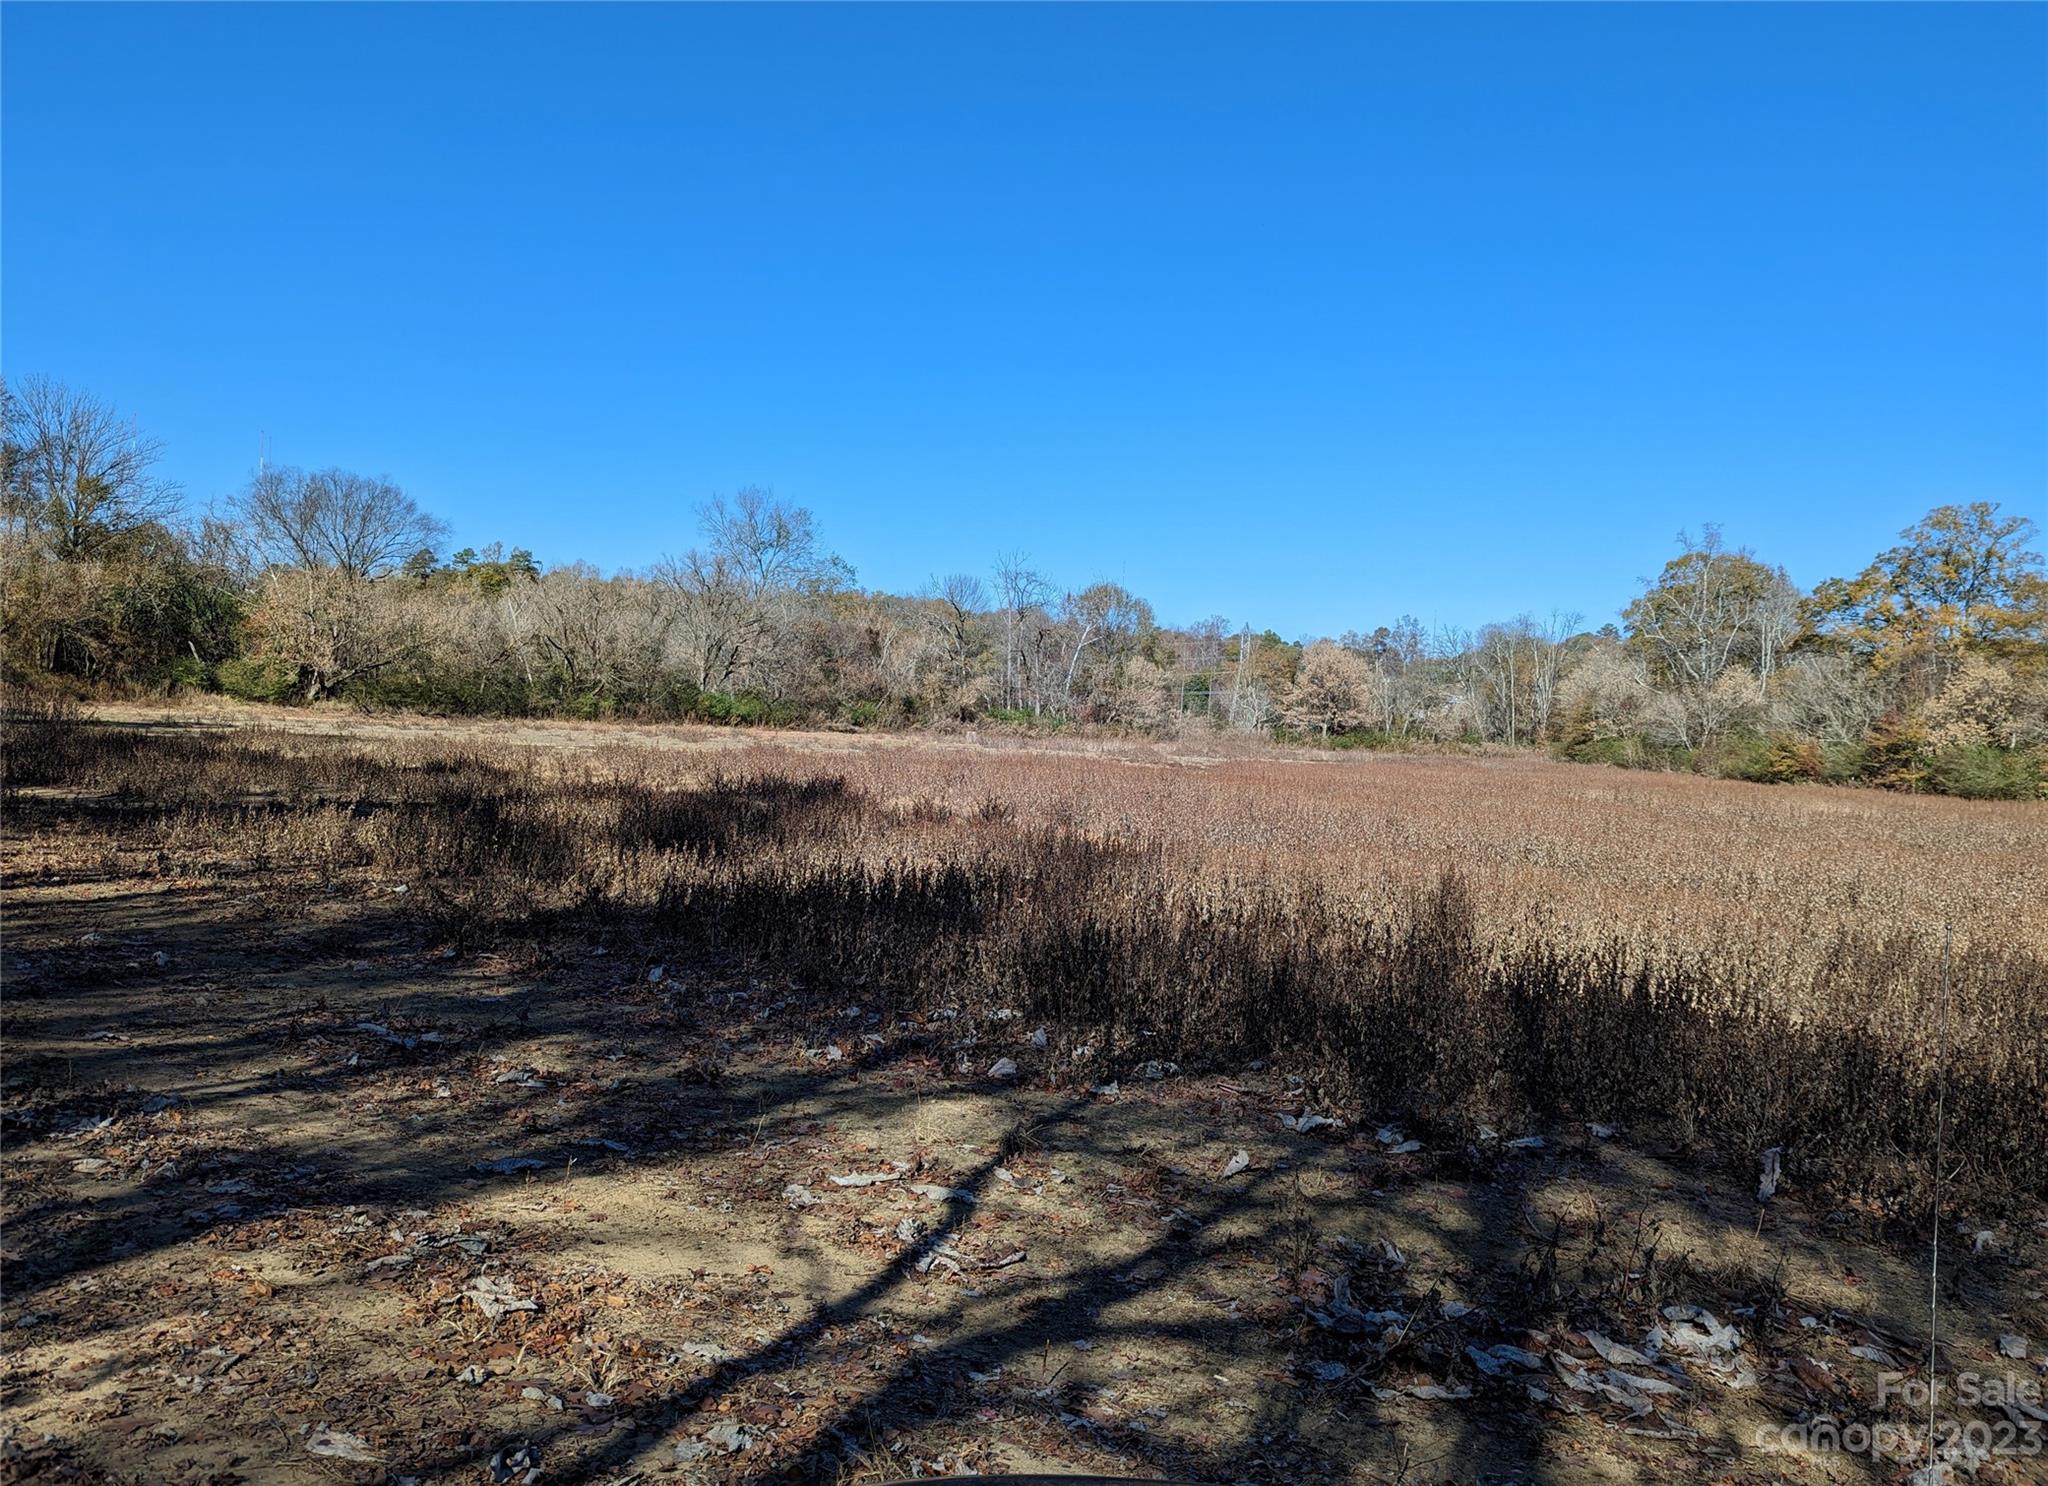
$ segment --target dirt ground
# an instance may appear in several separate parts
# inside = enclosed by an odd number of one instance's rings
[[[1928,1258],[1896,1218],[1707,1176],[1623,1129],[1509,1130],[1469,1147],[1377,1125],[1374,1111],[1315,1106],[1295,1070],[1258,1066],[1197,1076],[1162,1064],[1113,1085],[1088,1082],[1086,1054],[1012,1017],[891,1019],[678,944],[580,943],[457,957],[424,939],[399,892],[277,893],[262,863],[203,882],[143,875],[80,840],[9,830],[5,853],[4,1283],[0,1466],[6,1480],[474,1482],[847,1481],[1027,1468],[1220,1482],[1838,1482],[1905,1479],[1925,1412],[1881,1377],[1922,1378],[1927,1356]],[[2048,1218],[2015,1211],[1968,1214],[1945,1239],[1939,1370],[2040,1383],[2048,1332]],[[2047,1481],[2040,1394],[1942,1410],[2000,1450],[1944,1452],[1956,1480]],[[1833,1447],[1851,1424],[1878,1425],[1895,1458]]]

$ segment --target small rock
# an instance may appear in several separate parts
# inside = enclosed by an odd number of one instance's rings
[[[370,1449],[367,1440],[357,1435],[331,1429],[324,1423],[315,1427],[306,1438],[305,1449],[311,1454],[359,1462],[374,1462],[379,1458]]]
[[[705,1431],[704,1440],[728,1453],[738,1453],[748,1448],[753,1443],[753,1436],[745,1426],[731,1421],[721,1421]]]
[[[1279,1120],[1283,1127],[1296,1133],[1306,1134],[1321,1129],[1342,1130],[1343,1122],[1336,1118],[1304,1112],[1298,1116],[1281,1113]]]
[[[516,1480],[523,1486],[530,1486],[540,1478],[541,1455],[537,1446],[526,1444],[515,1448],[501,1449],[488,1459],[487,1468],[495,1486],[502,1486]]]
[[[858,1173],[831,1176],[829,1180],[836,1186],[851,1188],[864,1187],[880,1183],[899,1181],[904,1173],[899,1171]]]
[[[480,1274],[472,1278],[468,1285],[461,1293],[461,1298],[469,1300],[487,1319],[494,1321],[509,1313],[519,1311],[533,1312],[539,1309],[536,1301],[518,1295],[509,1282],[500,1276]]]
[[[1781,1178],[1782,1148],[1774,1146],[1764,1151],[1761,1158],[1761,1167],[1756,1199],[1761,1203],[1768,1203],[1774,1196]]]

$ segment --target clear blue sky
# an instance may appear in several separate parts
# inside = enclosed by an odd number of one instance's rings
[[[1668,554],[1675,529],[1713,520],[1806,583],[1857,566],[1932,504],[1985,497],[2048,515],[2048,9],[2038,6],[843,7],[6,5],[4,19],[4,367],[89,385],[168,441],[170,472],[202,503],[239,483],[267,430],[275,459],[390,474],[470,541],[634,568],[691,543],[695,503],[752,482],[811,507],[865,584],[899,589],[1021,549],[1061,581],[1124,580],[1175,622],[1219,612],[1295,635],[1370,626],[1401,613],[1465,623],[1560,605],[1604,620]]]

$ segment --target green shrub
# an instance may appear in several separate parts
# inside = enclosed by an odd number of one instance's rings
[[[2039,760],[2023,752],[1987,746],[1967,746],[1946,750],[1934,756],[1926,771],[1927,786],[1940,793],[1973,799],[2041,799],[2048,784]]]
[[[1714,757],[1715,770],[1721,777],[1763,783],[1780,783],[1817,780],[1823,777],[1824,759],[1819,745],[1811,740],[1783,734],[1775,734],[1764,737],[1744,734],[1724,740]]]
[[[172,659],[161,671],[161,683],[167,691],[208,690],[213,684],[212,669],[204,662],[191,654]]]
[[[241,700],[263,702],[288,702],[297,700],[300,694],[296,669],[272,659],[257,657],[238,657],[222,661],[215,669],[214,678],[221,692]]]
[[[1695,751],[1681,746],[1659,743],[1638,734],[1619,736],[1596,736],[1584,730],[1568,735],[1555,748],[1556,755],[1569,761],[1610,765],[1616,767],[1684,772],[1694,770],[1697,762]]]
[[[1772,747],[1767,739],[1753,735],[1737,735],[1723,739],[1711,753],[1710,771],[1726,779],[1765,783],[1774,782]]]
[[[752,692],[733,693],[702,690],[696,694],[691,712],[695,720],[719,725],[752,726],[793,725],[801,715],[796,707],[772,702],[767,698]]]
[[[719,691],[705,690],[697,693],[693,700],[691,710],[696,719],[707,723],[722,724],[732,722],[735,699],[731,694]]]
[[[1821,751],[1821,779],[1830,784],[1846,784],[1858,782],[1864,777],[1867,765],[1865,749],[1860,743],[1827,744]]]
[[[1625,736],[1601,737],[1588,735],[1566,740],[1557,750],[1561,757],[1577,762],[1609,765],[1614,767],[1633,768],[1643,767],[1643,750],[1639,739]]]

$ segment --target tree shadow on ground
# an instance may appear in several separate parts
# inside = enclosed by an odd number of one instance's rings
[[[407,1447],[402,1473],[432,1480],[470,1475],[500,1446],[538,1448],[553,1482],[615,1481],[702,1439],[696,1425],[763,1384],[834,1395],[788,1449],[765,1426],[750,1447],[686,1463],[705,1474],[749,1482],[838,1480],[895,1459],[892,1442],[918,1454],[987,1438],[987,1412],[1049,1456],[1204,1481],[1578,1479],[1559,1452],[1605,1448],[1655,1474],[1699,1469],[1698,1444],[1619,1435],[1621,1421],[1542,1407],[1524,1377],[1485,1378],[1463,1347],[1587,1324],[1601,1300],[1522,1267],[1544,1244],[1502,1238],[1552,1187],[1581,1177],[1570,1153],[1507,1160],[1436,1136],[1421,1162],[1383,1155],[1367,1137],[1275,1148],[1232,1179],[1180,1172],[1158,1185],[1159,1207],[1065,1269],[1038,1271],[1001,1307],[969,1294],[971,1224],[1033,1141],[1102,1169],[1135,1169],[1129,1135],[1195,1151],[1194,1125],[1272,1132],[1270,1105],[1233,1123],[1203,1111],[1200,1090],[1177,1085],[1119,1104],[1086,1092],[1071,1070],[1036,1061],[1022,1089],[944,1070],[962,1049],[962,1029],[884,1004],[865,1013],[836,1061],[728,1075],[741,1050],[768,1040],[818,1046],[871,986],[756,987],[768,969],[706,953],[670,915],[562,911],[500,926],[527,958],[509,972],[446,956],[416,909],[387,897],[338,906],[332,919],[281,942],[264,903],[218,887],[17,900],[10,928],[32,963],[8,974],[10,1114],[26,1099],[36,1118],[10,1126],[8,1159],[102,1148],[75,1134],[77,1119],[110,1116],[155,1175],[103,1192],[33,1181],[11,1203],[6,1302],[16,1315],[50,1307],[41,1335],[76,1347],[113,1320],[67,1318],[65,1297],[112,1266],[184,1251],[276,1217],[311,1226],[354,1212],[456,1208],[523,1179],[488,1162],[535,1161],[540,1172],[642,1173],[745,1152],[744,1129],[788,1116],[827,1125],[841,1112],[907,1131],[933,1083],[894,1083],[914,1063],[988,1107],[1004,1128],[916,1232],[879,1256],[843,1295],[814,1295],[792,1320],[695,1377],[655,1388],[605,1434],[574,1415],[517,1428],[482,1422],[460,1443]],[[1075,1342],[1140,1360],[1219,1358],[1237,1395],[1196,1431],[1099,1407],[1107,1380],[1070,1374]],[[1347,1225],[1379,1225],[1397,1202],[1426,1191],[1440,1209],[1441,1253],[1427,1278],[1362,1257]],[[831,1377],[837,1337],[903,1311],[915,1294],[929,1339],[855,1385]],[[536,1047],[623,1045],[620,1073],[538,1069]],[[541,1098],[495,1093],[499,1058],[558,1098],[545,1123],[504,1124]],[[1234,1265],[1249,1299],[1184,1293]],[[1915,1318],[1885,1295],[1871,1321],[1911,1340]],[[1459,1315],[1430,1293],[1444,1274],[1462,1276],[1472,1297]],[[1336,1281],[1367,1311],[1403,1318],[1346,1326]],[[197,1128],[219,1138],[209,1147],[151,1157]],[[464,1075],[482,1093],[439,1102],[433,1087]],[[816,910],[795,899],[752,905],[764,919]],[[766,804],[796,830],[814,801]],[[1763,1411],[1789,1419],[1800,1400],[1774,1391]],[[40,1398],[33,1379],[11,1385],[10,1407]],[[1308,1174],[1333,1184],[1324,1202],[1303,1197]],[[517,1263],[546,1269],[548,1250],[513,1250]],[[166,974],[149,968],[157,945],[172,947]],[[784,1216],[772,1190],[744,1200]],[[365,1284],[360,1256],[336,1286]]]

